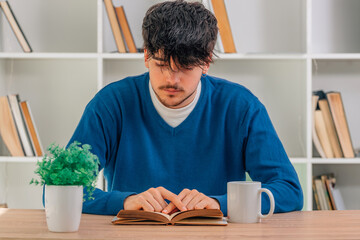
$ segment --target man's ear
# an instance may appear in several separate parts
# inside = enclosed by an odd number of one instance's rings
[[[209,71],[212,55],[212,53],[210,53],[209,60],[209,62],[205,64],[204,65],[202,69],[204,71],[201,73],[206,74],[207,74],[208,70]]]
[[[202,74],[207,74],[208,71],[210,66],[210,63],[203,65],[202,70]]]
[[[149,57],[147,49],[144,49],[144,57],[145,67],[148,68],[149,68]]]

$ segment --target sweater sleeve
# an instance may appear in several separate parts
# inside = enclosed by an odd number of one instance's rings
[[[245,160],[245,169],[249,174],[253,181],[258,181],[262,183],[262,187],[268,189],[273,193],[275,201],[275,212],[287,212],[297,210],[301,210],[303,206],[303,195],[300,183],[296,172],[288,157],[278,136],[277,135],[265,108],[260,102],[254,107],[249,109],[243,126],[243,130],[248,132],[245,142],[243,151]],[[270,202],[268,196],[262,193],[262,213],[264,214],[268,212],[270,208]]]
[[[95,96],[95,98],[88,104],[78,125],[68,145],[76,140],[82,144],[89,144],[92,148],[92,153],[98,156],[100,164],[99,171],[109,164],[110,159],[115,155],[118,137],[121,132],[121,121],[120,117],[115,118],[112,114],[114,114],[99,96]],[[122,209],[125,198],[134,193],[135,192],[124,192],[116,191],[106,192],[96,188],[93,195],[94,200],[88,200],[83,203],[83,213],[110,215],[116,215],[118,211]]]

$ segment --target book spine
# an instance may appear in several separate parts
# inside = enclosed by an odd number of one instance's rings
[[[24,34],[12,10],[7,0],[2,2],[0,2],[0,6],[1,6],[10,25],[15,35],[23,50],[23,51],[27,53],[32,52],[32,50],[29,43]]]
[[[115,40],[116,45],[119,52],[122,53],[126,53],[126,50],[123,38],[121,34],[120,28],[116,15],[115,10],[113,5],[112,0],[104,0],[104,2],[108,17],[111,27]]]
[[[334,158],[334,155],[331,146],[328,134],[327,133],[324,120],[322,111],[320,110],[316,110],[315,113],[315,128],[321,144],[327,158]]]
[[[319,100],[319,105],[321,112],[322,110],[325,125],[327,133],[334,155],[335,158],[341,158],[344,156],[343,155],[338,137],[336,131],[333,119],[332,118],[329,105],[327,99],[323,99]]]
[[[34,156],[34,154],[33,150],[31,146],[29,137],[25,127],[24,121],[21,114],[19,104],[18,98],[19,98],[17,94],[15,95],[9,95],[9,100],[11,108],[19,134],[24,150],[26,156]]]
[[[40,141],[39,135],[35,124],[34,119],[32,115],[29,103],[26,101],[24,101],[20,103],[20,107],[23,115],[30,138],[33,148],[35,151],[36,156],[42,156],[43,154],[43,150],[42,145]]]
[[[224,49],[221,39],[220,33],[218,33],[217,38],[216,44],[214,49],[216,52],[223,53],[225,52]],[[213,13],[214,13],[213,6],[212,8],[211,0],[203,0],[203,4],[207,9]]]
[[[234,42],[233,36],[231,30],[230,23],[228,17],[224,0],[211,0],[211,2],[213,10],[218,22],[218,26],[222,43],[224,50],[225,53],[236,53],[236,48]]]
[[[312,122],[312,132],[313,142],[315,147],[319,154],[321,158],[326,158],[325,153],[322,146],[321,145],[318,135],[316,131],[315,124],[315,113],[319,97],[315,95],[313,95],[312,98],[312,117],[313,115]]]
[[[132,34],[127,20],[123,6],[119,6],[121,7],[116,7],[115,9],[119,22],[120,26],[124,36],[126,44],[130,53],[136,53],[137,51]]]
[[[341,96],[339,92],[329,92],[331,93],[327,93],[327,97],[334,122],[335,127],[338,135],[341,147],[345,158],[354,158],[355,156],[350,134],[349,128],[347,122],[344,108]]]
[[[24,152],[21,143],[15,123],[11,110],[10,104],[7,96],[2,96],[4,97],[0,97],[0,133],[7,148],[12,156],[24,156]]]

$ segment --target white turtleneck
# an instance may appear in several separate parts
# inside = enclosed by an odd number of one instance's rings
[[[201,81],[199,81],[197,88],[195,97],[191,103],[184,107],[176,109],[169,108],[165,106],[160,102],[155,93],[151,85],[150,80],[149,82],[149,88],[152,101],[155,108],[159,114],[164,120],[166,123],[175,128],[176,127],[182,123],[188,116],[194,108],[196,105],[200,96],[201,90]]]

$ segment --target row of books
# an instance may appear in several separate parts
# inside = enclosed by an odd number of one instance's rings
[[[339,190],[336,186],[336,179],[334,173],[330,173],[314,177],[313,181],[313,185],[314,207],[315,210],[346,210],[342,196]]]
[[[127,20],[123,6],[115,7],[113,4],[112,0],[104,0],[106,10],[109,20],[112,31],[114,37],[118,52],[123,53],[129,52],[134,53],[138,52]]]
[[[135,45],[134,39],[132,34],[125,14],[124,7],[122,6],[115,7],[112,0],[104,0],[105,7],[115,41],[118,52],[123,53],[129,52],[134,53],[139,52]],[[236,53],[236,49],[228,17],[224,0],[204,0],[203,3],[209,10],[213,12],[216,17],[218,22],[219,32],[220,38],[218,38],[216,50],[222,53]]]
[[[313,120],[312,134],[315,148],[322,158],[354,158],[355,156],[345,112],[344,106],[340,92],[325,92],[321,90],[313,92],[312,100]]]
[[[32,52],[32,50],[29,43],[24,34],[12,10],[8,1],[0,1],[0,7],[3,11],[9,24],[15,35],[24,52],[28,53],[31,52]]]
[[[0,97],[0,134],[4,143],[12,156],[43,156],[43,149],[35,123],[31,111],[28,101],[20,101],[19,94],[13,94],[9,95]]]

